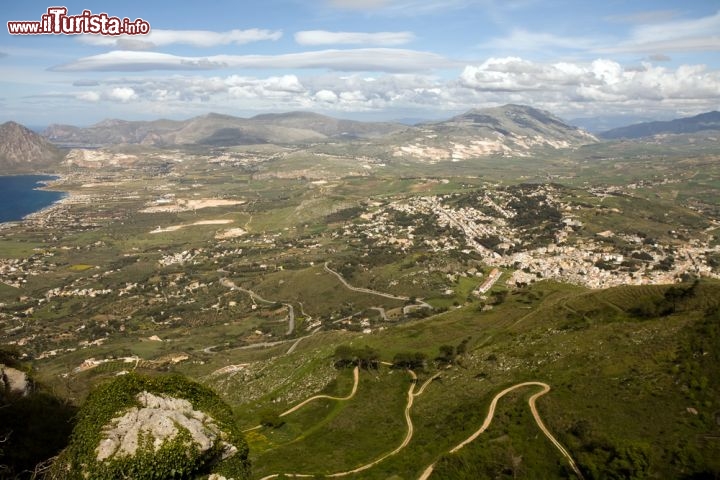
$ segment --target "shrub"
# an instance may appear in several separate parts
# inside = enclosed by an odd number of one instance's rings
[[[52,479],[84,480],[86,478],[101,479],[128,478],[159,479],[192,478],[196,475],[217,473],[238,479],[247,478],[249,474],[248,447],[240,431],[235,424],[230,408],[211,390],[180,375],[161,376],[152,378],[133,374],[128,374],[101,385],[90,394],[77,416],[77,424],[72,434],[70,445],[56,461],[48,477]],[[210,416],[225,436],[225,441],[237,447],[237,453],[224,460],[220,459],[220,449],[218,445],[201,454],[188,438],[189,432],[179,427],[179,435],[167,441],[157,450],[152,446],[152,439],[140,435],[138,441],[139,447],[135,456],[122,456],[102,461],[98,461],[96,450],[103,436],[103,428],[129,408],[138,406],[137,394],[142,392],[188,400],[193,408]]]

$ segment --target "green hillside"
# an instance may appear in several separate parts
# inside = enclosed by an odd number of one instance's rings
[[[282,402],[284,391],[297,387],[333,361],[332,350],[339,345],[368,346],[377,351],[381,360],[391,362],[398,352],[417,351],[427,354],[427,367],[418,370],[418,385],[439,372],[410,410],[415,433],[406,448],[375,466],[348,478],[417,478],[427,466],[440,459],[431,478],[574,478],[571,469],[550,442],[541,434],[529,413],[526,399],[539,388],[525,387],[502,399],[491,428],[458,454],[446,453],[481,426],[492,396],[504,388],[529,379],[550,384],[550,392],[538,400],[539,412],[551,432],[568,449],[586,478],[712,478],[720,472],[718,409],[718,353],[720,345],[720,283],[704,282],[676,287],[623,287],[602,291],[580,291],[545,282],[509,296],[505,303],[486,313],[469,307],[368,336],[347,334],[324,337],[322,348],[308,343],[291,354],[273,360],[273,367],[310,365],[309,358],[322,360],[298,377],[287,377],[257,402],[242,403],[243,388],[250,388],[243,379],[213,378],[205,381],[230,395],[239,421],[249,428],[259,423],[261,412],[269,407],[280,413],[294,402]],[[319,400],[283,418],[283,425],[248,431],[254,479],[275,473],[331,474],[357,468],[396,448],[408,429],[402,418],[411,377],[400,369],[384,365],[362,370],[357,395],[348,401]],[[667,315],[649,317],[639,312],[645,302],[660,302],[675,294],[673,288],[687,292]],[[331,396],[345,396],[351,389],[350,372],[340,369],[322,392]],[[458,347],[468,338],[463,351],[450,361],[439,353],[442,345]]]

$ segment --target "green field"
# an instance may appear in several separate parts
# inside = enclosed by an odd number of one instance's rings
[[[414,430],[407,446],[370,468],[345,476],[354,479],[416,479],[434,462],[433,479],[529,478],[575,478],[566,460],[539,430],[526,403],[537,387],[522,388],[503,398],[487,431],[455,455],[448,452],[481,426],[494,395],[522,381],[546,382],[552,389],[537,402],[544,423],[577,463],[585,478],[717,478],[720,474],[720,316],[720,284],[706,273],[717,276],[720,256],[717,251],[720,204],[717,164],[706,151],[657,151],[609,143],[529,158],[481,158],[445,164],[415,164],[395,160],[382,150],[370,152],[387,165],[364,170],[352,155],[357,144],[304,146],[282,156],[280,147],[242,147],[242,154],[255,155],[258,161],[242,167],[199,162],[206,150],[189,148],[179,154],[192,156],[192,161],[137,170],[71,171],[64,184],[78,199],[41,223],[28,222],[0,231],[0,323],[4,359],[18,358],[46,393],[74,408],[81,405],[93,386],[129,370],[155,375],[177,372],[211,387],[231,406],[237,426],[247,430],[317,394],[343,398],[353,386],[352,369],[337,364],[337,347],[369,348],[383,363],[414,355],[421,359],[415,389],[430,381],[408,411]],[[404,414],[413,380],[407,371],[382,363],[362,369],[356,396],[345,401],[318,399],[273,425],[246,432],[255,480],[275,473],[327,475],[359,468],[399,448],[408,431]],[[672,270],[667,283],[594,289],[562,281],[562,271],[534,277],[532,282],[508,283],[520,266],[494,263],[477,251],[460,228],[444,225],[436,214],[405,211],[428,197],[448,209],[472,208],[484,215],[475,226],[506,229],[478,240],[521,252],[554,242],[580,250],[595,248],[598,256],[582,268],[650,275]],[[149,213],[141,211],[171,200],[234,200],[240,204]],[[486,295],[473,293],[498,264],[503,276]],[[516,213],[505,218],[482,201],[486,196]],[[560,222],[566,218],[580,222],[571,229]],[[512,227],[518,238],[500,238]],[[327,263],[351,288],[323,267]],[[66,436],[52,444],[61,449]]]

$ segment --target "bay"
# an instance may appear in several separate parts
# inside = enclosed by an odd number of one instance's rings
[[[19,176],[0,176],[0,223],[22,220],[25,216],[43,209],[62,199],[66,194],[62,192],[39,190],[43,183],[58,178],[53,176],[43,175],[23,175]]]

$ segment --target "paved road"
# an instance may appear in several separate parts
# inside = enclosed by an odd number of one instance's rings
[[[378,311],[381,317],[384,321],[388,322],[389,320],[386,313],[385,309],[381,307],[371,307],[372,310],[374,310]]]
[[[297,347],[302,340],[310,337],[320,331],[322,327],[318,327],[313,330],[312,330],[310,334],[297,338],[297,340],[293,342],[293,343],[290,348],[286,351],[286,355],[291,353],[294,352]]]
[[[338,278],[345,287],[353,291],[375,295],[395,300],[407,301],[411,299],[406,296],[400,296],[382,292],[360,287],[355,287],[349,284],[340,273],[333,270],[329,267],[329,262],[324,263],[324,269]],[[433,307],[420,299],[417,299],[418,305],[428,309]]]
[[[227,288],[243,292],[249,295],[252,299],[263,303],[270,304],[281,303],[268,300],[262,297],[253,291],[236,285],[233,281],[226,277],[220,279],[220,283]],[[289,322],[287,335],[291,335],[293,333],[295,326],[295,318],[294,309],[292,305],[288,303],[282,303],[288,310],[288,318]]]
[[[539,397],[549,392],[551,388],[547,383],[531,381],[517,384],[507,388],[495,395],[490,405],[488,412],[484,421],[480,428],[471,436],[450,450],[450,453],[455,453],[473,441],[489,427],[492,421],[498,401],[507,394],[517,389],[529,386],[539,386],[543,389],[531,397],[528,402],[533,416],[538,426],[545,435],[567,460],[577,477],[583,480],[583,476],[570,454],[554,437],[545,426],[541,419],[536,407],[536,402]],[[433,462],[421,475],[418,480],[428,480],[433,471],[435,465]]]

